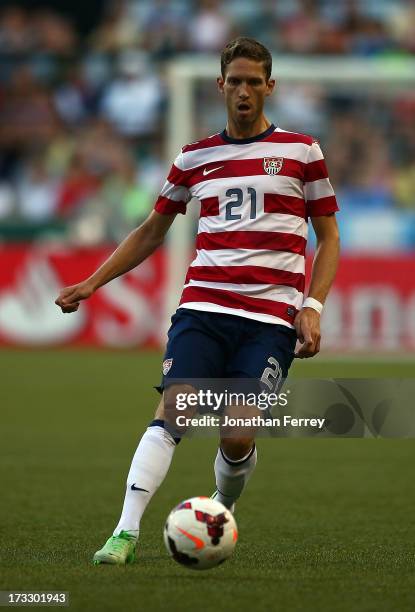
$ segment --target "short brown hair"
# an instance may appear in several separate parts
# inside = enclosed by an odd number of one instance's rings
[[[272,68],[272,58],[268,49],[259,42],[254,39],[246,37],[238,37],[227,44],[223,50],[221,56],[221,69],[222,77],[225,78],[226,68],[234,59],[241,57],[264,63],[263,64],[267,82],[271,76]]]

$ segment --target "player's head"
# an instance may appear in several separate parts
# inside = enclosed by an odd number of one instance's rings
[[[239,37],[227,44],[221,55],[221,76],[217,80],[220,92],[224,94],[229,118],[242,125],[248,125],[256,120],[263,112],[265,98],[271,94],[275,85],[275,80],[271,79],[272,63],[272,58],[268,49],[256,40],[245,37]]]

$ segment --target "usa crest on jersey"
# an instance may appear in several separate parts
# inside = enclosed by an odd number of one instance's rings
[[[283,165],[284,158],[280,157],[266,157],[264,158],[263,159],[263,166],[266,173],[270,175],[275,175],[279,173]]]

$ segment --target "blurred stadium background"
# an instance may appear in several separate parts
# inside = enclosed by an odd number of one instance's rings
[[[228,40],[239,34],[257,37],[272,49],[278,90],[268,109],[269,117],[282,128],[309,133],[320,139],[341,206],[342,262],[324,314],[322,353],[316,359],[296,362],[294,376],[323,377],[409,377],[414,376],[415,334],[415,6],[411,0],[112,0],[0,1],[0,432],[2,499],[0,511],[0,589],[71,591],[71,610],[115,610],[140,605],[146,609],[192,611],[281,609],[295,611],[414,610],[413,440],[259,439],[261,465],[237,511],[241,537],[234,559],[211,574],[190,575],[166,558],[160,531],[168,512],[181,499],[213,491],[212,461],[218,444],[214,438],[183,441],[167,480],[145,517],[138,563],[124,571],[98,571],[90,566],[92,554],[104,542],[117,518],[124,493],[124,478],[139,434],[152,417],[168,312],[173,309],[192,249],[196,213],[176,220],[166,246],[131,274],[104,287],[74,315],[62,315],[53,303],[60,287],[82,280],[111,252],[117,242],[149,213],[178,146],[224,128],[225,115],[212,78],[219,72],[219,51]]]
[[[30,0],[0,3],[0,344],[32,347],[79,345],[106,347],[163,346],[167,311],[173,310],[191,250],[195,216],[176,221],[169,243],[138,270],[104,288],[74,316],[64,318],[52,303],[60,287],[81,280],[111,251],[116,243],[149,213],[178,146],[224,128],[224,110],[213,80],[219,69],[219,51],[229,39],[240,34],[256,37],[272,49],[279,88],[268,109],[269,117],[285,129],[308,132],[321,140],[341,207],[342,265],[324,316],[324,348],[325,352],[412,353],[415,349],[415,6],[410,0],[265,0],[251,1],[129,0],[53,2]]]

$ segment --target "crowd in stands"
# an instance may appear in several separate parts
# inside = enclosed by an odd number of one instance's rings
[[[4,7],[0,16],[0,52],[11,53],[38,52],[65,55],[76,53],[81,44],[83,50],[102,52],[117,52],[128,47],[138,47],[150,53],[153,58],[164,59],[181,52],[217,52],[233,36],[241,33],[258,38],[277,52],[294,53],[370,55],[384,53],[413,53],[415,49],[414,30],[415,6],[411,0],[344,0],[337,2],[330,0],[201,0],[106,0],[99,22],[89,36],[80,39],[71,20],[50,9],[26,10],[12,0],[3,2]]]
[[[201,0],[109,0],[91,33],[82,36],[70,18],[52,9],[25,9],[13,2],[0,9],[0,238],[24,224],[40,228],[57,222],[65,231],[88,243],[106,238],[117,240],[149,212],[167,171],[165,158],[166,110],[169,101],[165,78],[165,63],[176,55],[190,53],[217,54],[229,39],[242,34],[261,39],[275,54],[377,56],[394,60],[415,54],[415,5],[408,0],[345,0],[339,3],[328,0]],[[344,205],[415,209],[415,95],[409,91],[390,96],[386,91],[354,92],[326,90],[314,83],[307,86],[282,86],[270,109],[269,116],[283,128],[310,133],[321,139],[328,158],[332,179]],[[203,118],[196,138],[221,129],[222,116],[217,110],[221,102],[213,87],[204,86],[198,98],[198,115]]]

